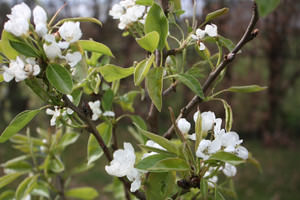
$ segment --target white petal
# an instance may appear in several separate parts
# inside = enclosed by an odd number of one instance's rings
[[[188,133],[191,127],[191,124],[184,118],[182,118],[178,120],[177,125],[179,129],[182,133]]]
[[[206,33],[211,37],[216,37],[218,35],[217,30],[217,26],[214,24],[208,25],[210,24],[206,25],[205,30]]]
[[[225,166],[223,170],[222,170],[224,174],[228,177],[232,177],[236,175],[237,171],[236,167],[235,166],[228,163],[225,163]]]
[[[242,146],[238,146],[236,149],[236,152],[237,156],[245,160],[248,159],[248,154],[249,154],[247,149],[246,148]]]
[[[207,47],[203,44],[205,43],[200,42],[199,49],[201,51],[205,50],[206,48]]]
[[[196,138],[196,133],[192,133],[194,134],[188,135],[188,137],[190,140],[194,140],[195,142]]]

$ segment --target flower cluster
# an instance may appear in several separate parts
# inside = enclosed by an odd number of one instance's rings
[[[53,126],[57,125],[56,124],[57,119],[62,116],[63,117],[67,115],[68,113],[68,115],[72,115],[74,111],[72,109],[68,108],[59,108],[58,106],[54,106],[54,110],[47,108],[46,110],[46,114],[48,115],[52,115],[52,117],[50,121],[50,125]],[[72,103],[73,101],[73,97],[71,95],[67,95],[67,96]]]
[[[114,152],[113,156],[113,160],[109,163],[111,164],[104,167],[107,173],[113,176],[121,177],[125,176],[132,182],[130,190],[132,192],[134,192],[140,188],[141,184],[141,174],[134,166],[136,158],[134,149],[130,143],[129,143],[124,142],[124,149],[120,149]]]
[[[135,0],[122,0],[117,4],[113,5],[112,9],[109,12],[109,16],[110,14],[113,18],[114,19],[119,19],[120,21],[118,28],[122,30],[126,28],[129,25],[135,22],[137,22],[144,23],[146,16],[146,14],[147,10],[145,6],[140,5],[136,5],[136,4]]]
[[[17,82],[22,81],[29,77],[33,76],[37,76],[40,72],[40,67],[36,61],[35,58],[25,58],[17,56],[16,60],[11,60],[9,67],[5,66],[3,66],[4,71],[3,74],[4,81],[9,82],[13,79],[15,78],[16,83]]]
[[[103,113],[100,107],[101,106],[101,102],[98,100],[94,102],[91,102],[93,101],[88,102],[88,104],[93,114],[92,115],[92,120],[96,120],[101,116],[110,117],[114,117],[115,115],[116,114],[112,111],[106,111]]]
[[[197,147],[196,156],[204,160],[208,160],[212,155],[220,151],[236,154],[235,155],[245,160],[248,159],[248,150],[240,144],[244,141],[239,139],[239,135],[235,132],[231,131],[226,133],[225,129],[221,129],[222,119],[216,117],[214,113],[210,111],[199,114],[199,110],[193,116],[195,123],[198,121],[198,117],[201,117],[201,130],[204,136],[210,131],[212,132],[213,139],[202,139]],[[235,166],[225,162],[225,165],[219,168],[211,167],[209,169],[204,176],[209,178],[209,180],[212,184],[217,182],[217,177],[213,176],[211,178],[211,174],[217,174],[211,172],[216,171],[220,171],[222,170],[225,175],[229,177],[235,176],[237,170]],[[178,120],[177,125],[179,129],[182,133],[187,134],[190,130],[191,125],[186,119],[182,118]],[[188,138],[192,140],[196,140],[196,133],[189,135],[188,134]]]
[[[196,30],[195,34],[193,34],[191,35],[192,39],[197,40],[199,45],[199,50],[205,50],[206,47],[203,42],[201,42],[203,38],[204,38],[206,34],[210,37],[214,37],[218,36],[217,27],[215,24],[208,24],[204,27],[206,28],[203,30],[199,28]]]

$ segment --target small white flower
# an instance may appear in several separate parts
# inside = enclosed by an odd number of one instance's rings
[[[42,7],[38,6],[36,6],[33,11],[33,19],[35,26],[35,31],[36,31],[38,35],[42,37],[42,36],[46,35],[47,31],[48,31],[47,26],[47,16],[46,12]]]
[[[100,110],[100,106],[101,102],[98,100],[94,102],[88,102],[88,104],[90,108],[91,109],[93,114],[92,116],[92,120],[94,120],[94,121],[98,119],[102,113],[101,108]]]
[[[61,114],[60,109],[58,109],[57,105],[56,107],[55,105],[54,110],[48,109],[50,108],[46,109],[46,114],[48,115],[52,115],[52,117],[50,121],[50,125],[53,126],[57,125],[56,124],[56,120]]]
[[[235,152],[237,156],[245,160],[248,159],[248,154],[249,154],[247,149],[246,148],[242,146],[239,146],[236,148],[236,152]]]
[[[62,57],[62,53],[60,48],[56,42],[51,43],[50,45],[44,44],[43,47],[46,55],[48,59],[53,60],[58,57]]]
[[[206,32],[203,30],[199,28],[198,28],[195,33],[196,34],[193,34],[191,35],[192,39],[196,40],[200,40],[204,38]]]
[[[112,111],[105,111],[103,114],[103,116],[108,117],[115,117],[115,113]]]
[[[223,146],[225,147],[224,151],[226,152],[230,152],[231,153],[235,152],[235,150],[236,146],[242,143],[244,141],[239,139],[239,135],[235,132],[229,132],[222,134],[221,138],[220,138],[222,143],[222,147]]]
[[[223,170],[222,170],[224,174],[228,177],[232,177],[236,175],[237,171],[236,167],[235,166],[228,163],[225,163],[225,166]]]
[[[202,127],[202,131],[206,132],[212,129],[215,122],[215,120],[216,118],[214,113],[210,111],[206,112],[201,113]],[[197,122],[197,118],[198,118],[199,111],[198,111],[194,114],[193,118],[195,122]]]
[[[80,27],[80,23],[79,22],[75,22],[70,21],[66,22],[60,27],[58,31],[61,37],[66,41],[71,43],[75,42],[81,38],[82,34]]]
[[[217,26],[215,24],[211,24],[211,26],[209,23],[207,26],[206,24],[205,30],[206,34],[207,34],[211,37],[216,37],[218,35],[217,30]]]
[[[112,8],[109,12],[109,16],[110,14],[113,18],[114,19],[120,19],[120,18],[125,12],[124,7],[119,4],[115,4],[115,6],[114,4]]]
[[[77,65],[78,62],[81,61],[82,57],[81,53],[77,51],[72,53],[67,53],[65,57],[66,60],[71,67],[75,67],[73,66]]]
[[[210,156],[210,154],[208,152],[209,146],[211,145],[211,141],[209,140],[204,139],[202,140],[201,141],[198,147],[196,152],[196,156],[202,158],[203,160],[207,160]]]
[[[208,148],[208,152],[209,154],[213,154],[220,150],[221,148],[221,144],[222,144],[220,140],[216,139],[212,141]]]
[[[130,8],[128,7],[133,6],[135,5],[135,0],[122,0],[121,2],[120,0],[120,5],[126,8]]]
[[[182,118],[178,120],[177,125],[180,131],[185,134],[188,133],[191,127],[191,124],[184,118]]]
[[[28,33],[29,29],[29,22],[31,15],[31,11],[29,7],[24,3],[22,3],[14,6],[11,11],[11,14],[10,14],[6,16],[10,19],[4,24],[4,29],[9,32],[13,34],[18,37],[24,35]]]

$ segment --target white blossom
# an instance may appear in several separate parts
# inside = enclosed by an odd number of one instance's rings
[[[192,39],[196,40],[200,40],[204,38],[206,32],[203,30],[199,28],[198,28],[195,33],[196,34],[193,34],[191,35]]]
[[[205,28],[205,33],[209,35],[211,37],[216,37],[218,35],[217,30],[217,26],[214,24],[209,25],[211,24],[207,24]]]
[[[115,113],[112,111],[105,111],[103,114],[103,116],[110,117],[115,117]]]
[[[71,53],[67,53],[65,57],[66,60],[71,67],[75,67],[73,66],[77,65],[78,62],[81,61],[82,57],[81,53],[78,51]]]
[[[206,112],[201,113],[202,129],[202,131],[206,132],[212,129],[215,122],[215,120],[216,118],[214,113],[210,111]],[[193,118],[196,123],[198,118],[199,112],[200,111],[198,111],[194,114]]]
[[[52,117],[50,121],[50,125],[53,126],[57,125],[56,124],[56,120],[61,114],[61,113],[60,109],[56,106],[55,105],[54,110],[47,108],[46,110],[46,114],[48,115],[52,115]]]
[[[228,177],[232,177],[236,175],[237,171],[236,167],[235,166],[228,163],[225,163],[225,165],[222,171],[223,171],[224,174]]]
[[[10,14],[6,16],[10,19],[4,24],[4,29],[9,32],[13,34],[18,37],[24,35],[28,33],[29,29],[29,22],[31,15],[31,11],[29,7],[24,3],[22,3],[14,6],[11,11],[11,14]]]
[[[248,154],[249,154],[247,149],[246,148],[242,146],[238,146],[235,151],[236,155],[241,158],[245,160],[248,159]]]
[[[98,119],[102,113],[101,109],[100,108],[101,102],[98,100],[94,102],[89,101],[91,102],[88,102],[88,104],[90,108],[91,109],[93,114],[92,116],[92,120],[94,120],[94,121]]]
[[[114,19],[120,19],[121,16],[125,13],[125,9],[119,4],[115,4],[115,6],[114,4],[112,8],[109,12],[109,16],[110,14],[113,18]]]
[[[60,27],[58,31],[61,37],[66,41],[70,43],[71,43],[75,42],[81,38],[82,34],[80,27],[80,23],[79,22],[75,22],[69,21],[68,22],[64,22],[64,24]]]
[[[40,68],[38,64],[36,62],[34,58],[28,58],[24,61],[21,57],[17,56],[16,60],[11,60],[9,66],[10,67],[3,66],[4,70],[3,77],[6,82],[8,82],[15,78],[15,81],[18,82],[24,80],[29,77],[38,75],[40,72]]]
[[[221,145],[225,147],[224,151],[226,152],[230,152],[231,153],[235,152],[235,149],[237,145],[241,144],[243,140],[241,140],[239,139],[239,135],[235,132],[229,132],[222,134],[220,138],[222,143],[223,144]]]
[[[178,120],[177,125],[179,129],[182,133],[188,133],[191,127],[191,124],[184,118],[182,118]]]
[[[211,141],[209,140],[204,139],[202,140],[201,141],[198,147],[196,152],[196,156],[203,159],[203,160],[207,160],[210,156],[210,154],[208,152],[209,146],[211,145]]]
[[[106,172],[111,175],[119,177],[127,176],[128,180],[133,181],[131,185],[130,192],[134,192],[139,189],[141,185],[141,181],[140,177],[141,175],[139,171],[135,168],[134,167],[136,157],[135,154],[134,149],[130,143],[125,142],[124,145],[124,149],[120,149],[118,150],[113,153],[113,159],[110,163],[110,165],[106,165],[105,168]]]
[[[47,26],[47,14],[45,10],[41,7],[40,6],[36,6],[33,11],[33,19],[35,26],[35,31],[36,31],[38,35],[42,37],[42,36],[46,35],[47,31],[48,31]]]
[[[58,57],[62,57],[62,53],[60,48],[56,42],[54,42],[49,45],[45,44],[44,43],[43,48],[48,59],[53,60]]]

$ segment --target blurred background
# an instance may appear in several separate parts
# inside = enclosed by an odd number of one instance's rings
[[[262,165],[263,171],[261,175],[256,168],[250,165],[240,167],[235,178],[238,199],[277,200],[289,200],[300,199],[300,139],[299,135],[300,127],[300,1],[282,0],[279,6],[273,13],[259,21],[258,26],[260,33],[256,39],[246,45],[242,52],[228,69],[224,80],[219,89],[235,86],[255,84],[269,87],[264,92],[249,94],[227,94],[223,97],[232,105],[234,124],[233,130],[237,131],[244,140],[245,145]],[[58,0],[54,1],[46,0],[28,0],[24,1],[33,8],[37,3],[45,8],[51,17],[66,1],[67,5],[60,14],[58,18],[81,16],[99,18],[103,23],[103,27],[88,23],[80,23],[85,39],[92,38],[109,46],[116,57],[112,62],[122,66],[131,66],[134,60],[141,60],[145,55],[132,37],[122,37],[122,32],[117,29],[117,23],[108,14],[110,8],[117,1],[103,0]],[[228,7],[231,11],[213,22],[218,25],[218,32],[236,43],[240,38],[248,24],[251,14],[251,0],[198,0],[197,17],[200,23],[207,13],[223,7]],[[23,83],[17,84],[13,80],[9,83],[0,83],[0,128],[1,132],[16,114],[26,109],[36,108],[41,105],[39,100]],[[168,95],[165,99],[165,107],[157,119],[158,130],[162,133],[167,129],[170,122],[168,116],[167,106],[171,104],[176,114],[194,95],[181,85],[175,93]],[[110,199],[110,195],[103,188],[110,179],[102,169],[106,162],[102,158],[90,172],[80,175],[72,185],[88,185],[99,189],[102,199]],[[76,161],[86,159],[87,136],[83,135],[81,140],[67,150],[65,158],[71,166]],[[12,6],[23,1],[13,0],[0,0],[0,27],[1,31]],[[0,144],[0,164],[17,154],[10,147],[10,143]],[[200,105],[202,111],[210,110],[215,112],[217,116],[224,117],[223,106],[218,103],[214,102]],[[146,117],[150,103],[149,98],[142,102],[138,98],[135,103],[136,113]],[[183,26],[186,19],[190,19],[192,14],[192,0],[182,0],[183,9],[188,10],[180,20]],[[192,49],[187,52],[188,63],[187,67],[200,59]],[[43,120],[36,120],[32,125],[46,128],[49,123],[49,117],[40,115]],[[120,85],[124,89],[132,86],[131,80],[126,80]],[[128,138],[125,127],[120,127],[121,137]],[[83,150],[75,155],[68,156],[71,152],[79,148]]]

